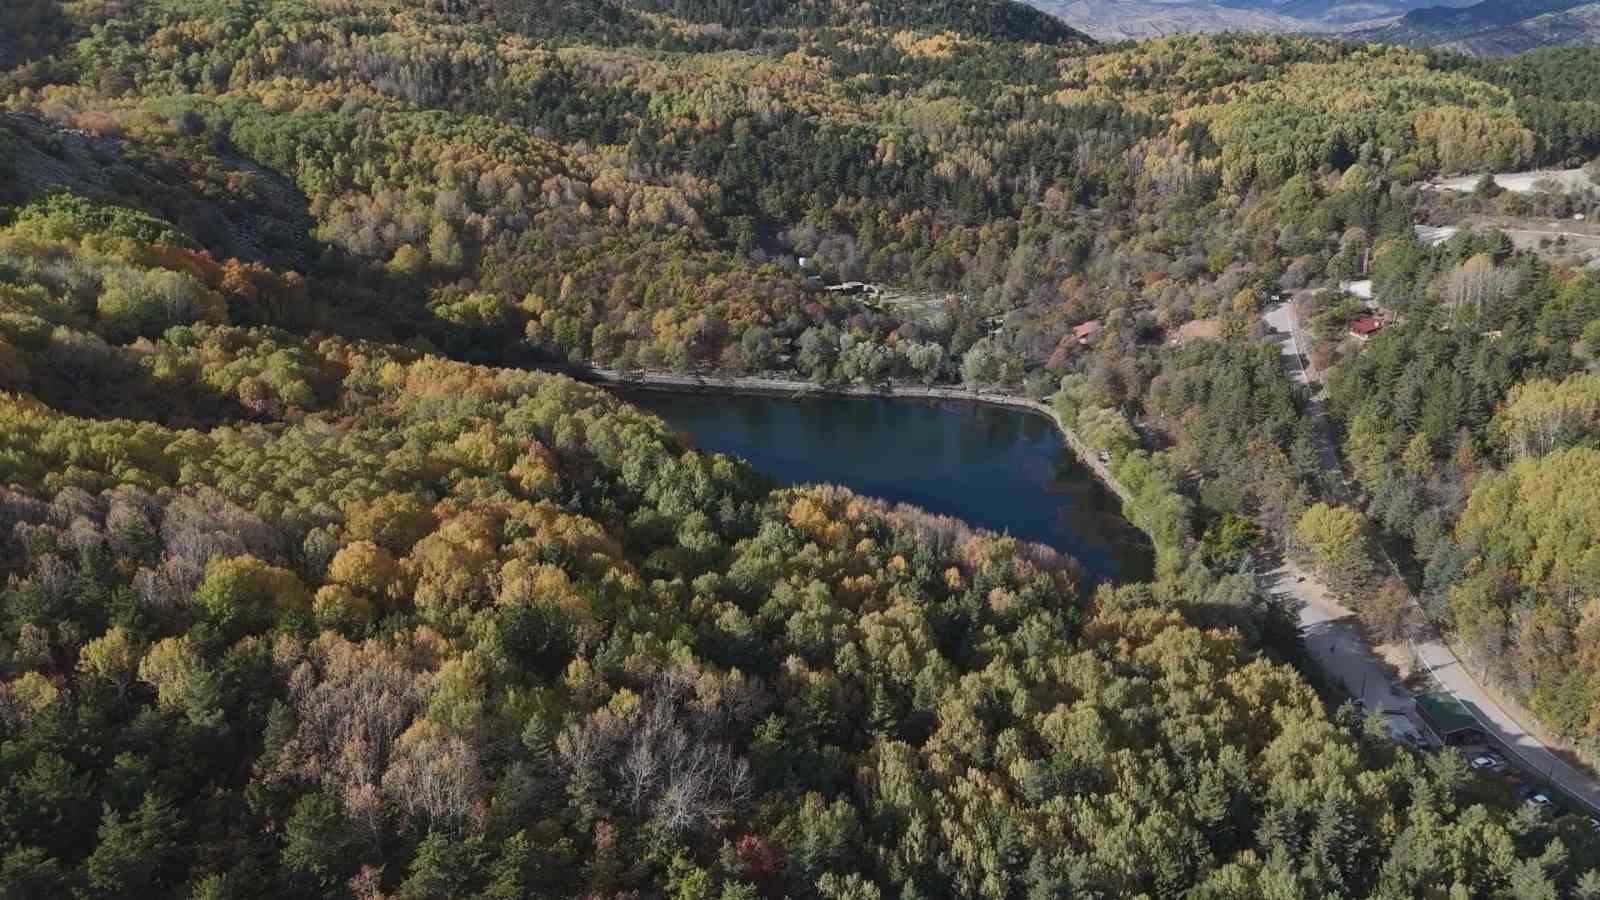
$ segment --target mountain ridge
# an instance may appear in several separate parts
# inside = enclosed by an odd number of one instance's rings
[[[1452,9],[1433,7],[1415,11],[1388,25],[1354,34],[1361,39],[1442,48],[1476,56],[1510,55],[1545,46],[1592,46],[1600,43],[1600,5],[1590,0],[1514,0],[1508,3],[1486,0],[1471,7]]]
[[[1593,0],[1436,0],[1301,0],[1033,0],[1033,5],[1099,41],[1134,40],[1175,33],[1257,32],[1342,35],[1355,40],[1444,48],[1471,55],[1508,55],[1543,46],[1562,45],[1589,46],[1600,44],[1600,10]]]

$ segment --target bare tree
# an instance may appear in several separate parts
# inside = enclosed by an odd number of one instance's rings
[[[476,753],[466,741],[427,719],[419,719],[399,739],[392,762],[382,779],[382,793],[405,810],[408,816],[425,816],[430,825],[481,824],[485,810],[484,783]]]
[[[376,639],[357,645],[331,633],[316,641],[302,658],[281,660],[292,667],[288,689],[299,727],[264,774],[270,779],[302,778],[317,783],[331,795],[341,797],[351,818],[378,825],[377,785],[382,784],[398,742],[417,716],[425,690],[425,679],[417,676],[401,650]],[[430,748],[417,748],[416,755]]]
[[[1452,308],[1469,310],[1475,315],[1480,315],[1486,307],[1492,309],[1517,291],[1520,285],[1520,278],[1515,270],[1498,268],[1488,256],[1480,254],[1470,259],[1445,276],[1441,289],[1441,300]]]
[[[164,560],[156,568],[141,568],[133,577],[133,588],[140,598],[151,607],[158,609],[175,609],[185,604],[198,588],[204,577],[204,567],[185,558],[173,556]]]
[[[750,802],[755,789],[748,762],[733,749],[731,738],[755,720],[770,702],[762,686],[740,678],[718,678],[684,666],[661,674],[640,706],[625,716],[605,709],[568,728],[556,744],[571,792],[582,804],[627,812],[656,829],[675,834],[695,832],[729,820]]]
[[[211,559],[250,555],[266,561],[276,562],[284,560],[284,541],[278,532],[259,517],[234,503],[216,490],[205,488],[193,494],[176,497],[167,507],[162,525],[162,537],[168,554],[188,560],[203,568]]]

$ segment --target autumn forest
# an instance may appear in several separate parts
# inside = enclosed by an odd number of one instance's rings
[[[1520,169],[1580,169],[1600,155],[1600,51],[1552,49],[1496,60],[1295,36],[1184,36],[1100,46],[1039,11],[1002,0],[632,0],[13,0],[0,6],[0,898],[707,898],[1600,898],[1600,833],[1578,809],[1535,810],[1457,755],[1399,744],[1311,661],[1293,613],[1258,583],[1263,559],[1294,558],[1327,583],[1375,643],[1440,633],[1580,762],[1600,762],[1600,276],[1551,249],[1481,226],[1430,244],[1414,226],[1600,213],[1596,189],[1444,192],[1430,180]],[[1134,584],[1095,582],[1065,553],[830,485],[781,486],[743,461],[707,451],[592,381],[594,371],[983,390],[1046,403],[1124,490],[1123,514],[1153,542],[1155,576]],[[1296,382],[1264,316],[1292,300],[1319,388]],[[1374,313],[1348,290],[1369,280],[1386,328],[1357,340],[1351,325]]]

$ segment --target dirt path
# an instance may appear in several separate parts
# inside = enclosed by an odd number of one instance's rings
[[[1368,711],[1382,714],[1392,736],[1397,740],[1421,739],[1420,731],[1413,719],[1414,703],[1410,694],[1400,682],[1400,676],[1366,640],[1352,611],[1335,601],[1318,578],[1292,561],[1285,561],[1280,567],[1266,574],[1262,580],[1263,586],[1281,598],[1292,599],[1304,635],[1306,650],[1325,675],[1339,683],[1350,696],[1361,700]]]
[[[1493,173],[1496,182],[1502,189],[1515,193],[1533,193],[1538,182],[1548,180],[1556,182],[1566,191],[1579,190],[1593,185],[1584,169],[1563,170],[1541,170],[1501,173]],[[1462,192],[1473,192],[1484,175],[1479,174],[1436,180],[1427,186],[1436,190]]]

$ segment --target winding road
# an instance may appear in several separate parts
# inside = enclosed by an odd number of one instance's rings
[[[1299,620],[1312,656],[1329,676],[1340,680],[1351,694],[1363,698],[1369,711],[1401,710],[1407,714],[1385,716],[1396,738],[1415,731],[1414,702],[1376,655],[1358,628],[1353,613],[1336,602],[1320,578],[1290,562],[1265,577],[1269,589],[1297,600]],[[1594,812],[1600,812],[1600,783],[1593,775],[1568,764],[1506,710],[1446,644],[1431,635],[1411,642],[1414,657],[1428,670],[1441,689],[1452,693],[1529,776],[1555,785]],[[1292,378],[1309,390],[1315,390],[1305,369],[1297,318],[1290,300],[1269,308],[1263,319],[1280,336],[1280,345]],[[1310,410],[1317,423],[1317,451],[1336,499],[1349,505],[1354,502],[1318,395],[1313,394]],[[1384,556],[1390,567],[1398,572],[1392,559]]]

